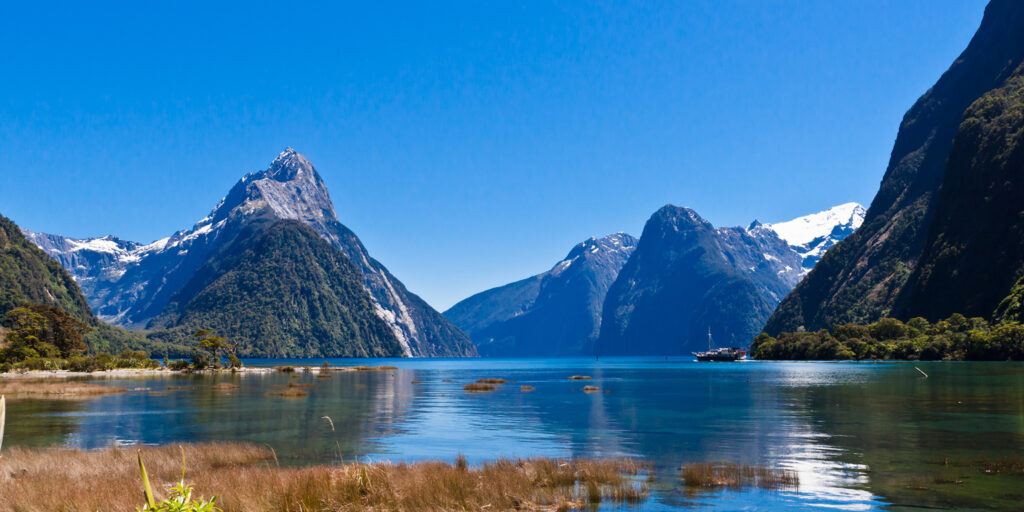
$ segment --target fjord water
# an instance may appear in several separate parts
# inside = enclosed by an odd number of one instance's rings
[[[6,445],[101,447],[113,444],[240,441],[271,445],[285,464],[328,463],[338,461],[452,459],[462,453],[474,464],[504,456],[606,457],[631,455],[651,461],[656,467],[652,498],[641,507],[645,509],[708,505],[726,509],[758,508],[799,509],[822,507],[850,509],[921,507],[1019,510],[1024,494],[1024,475],[1007,470],[991,472],[991,462],[1019,461],[1024,451],[1024,366],[1010,363],[779,363],[757,362],[702,364],[680,359],[471,359],[333,360],[332,365],[398,365],[397,371],[335,372],[330,379],[299,373],[167,377],[102,381],[130,389],[127,393],[80,401],[17,400],[9,404]],[[680,487],[678,468],[685,463],[725,461],[790,468],[799,474],[798,490],[725,490],[695,494]],[[473,394],[462,391],[463,384],[491,376],[510,380],[493,393]],[[308,397],[287,399],[267,395],[293,381],[311,384]],[[321,364],[317,361],[248,360],[247,365]],[[216,391],[211,385],[228,380],[241,386],[233,391]],[[570,375],[592,375],[591,381],[568,381]],[[601,392],[582,393],[583,385],[597,385]],[[535,392],[521,392],[520,385],[534,386]]]

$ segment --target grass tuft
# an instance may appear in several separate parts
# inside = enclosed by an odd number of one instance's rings
[[[591,376],[575,375],[568,377],[568,380],[591,380],[592,378]]]

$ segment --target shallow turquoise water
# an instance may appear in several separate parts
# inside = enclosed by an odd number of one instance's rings
[[[656,464],[655,492],[643,509],[712,505],[716,509],[790,509],[837,508],[854,510],[913,507],[1020,510],[1024,495],[1024,475],[1011,472],[985,473],[986,463],[1024,457],[1024,365],[1009,363],[697,363],[680,359],[520,359],[332,360],[333,365],[396,365],[398,371],[338,373],[328,380],[309,375],[184,376],[104,381],[130,388],[129,393],[73,402],[18,400],[9,405],[6,445],[60,445],[90,448],[119,444],[228,440],[272,445],[286,464],[304,464],[337,461],[339,448],[343,460],[450,460],[463,453],[472,463],[500,457],[556,456],[567,457],[637,456]],[[800,475],[798,491],[726,491],[690,494],[679,485],[678,468],[687,462],[726,461],[791,468]],[[461,385],[487,376],[513,380],[492,393],[470,395]],[[292,380],[311,383],[308,397],[291,400],[267,395]],[[319,364],[323,361],[248,360],[247,365]],[[215,391],[212,383],[232,381],[241,386],[234,392]],[[591,375],[592,381],[569,381],[569,375]],[[600,393],[583,393],[582,386],[600,386]],[[519,385],[535,386],[533,393],[520,392]],[[334,433],[323,416],[333,419]],[[925,379],[913,366],[930,374]]]

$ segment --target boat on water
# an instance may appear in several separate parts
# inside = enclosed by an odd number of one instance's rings
[[[745,359],[747,352],[737,347],[719,348],[714,348],[710,328],[708,334],[708,351],[694,352],[693,354],[699,362],[732,362]]]

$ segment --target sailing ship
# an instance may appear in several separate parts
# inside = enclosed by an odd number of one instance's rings
[[[714,348],[710,328],[708,330],[708,350],[701,352],[694,352],[693,355],[701,362],[732,362],[746,358],[746,352],[737,347],[723,348]]]

